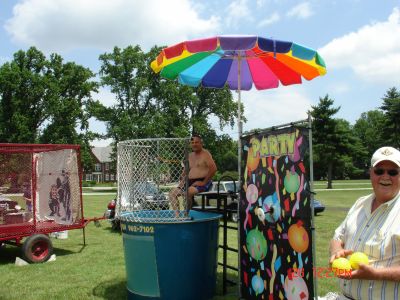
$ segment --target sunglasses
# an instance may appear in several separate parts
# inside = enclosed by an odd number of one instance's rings
[[[374,168],[373,171],[375,175],[380,176],[386,173],[390,176],[393,177],[397,176],[399,173],[399,169],[386,169],[378,168]]]

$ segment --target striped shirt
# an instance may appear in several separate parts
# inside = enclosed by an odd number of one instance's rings
[[[383,267],[400,266],[400,192],[395,198],[381,205],[371,214],[371,208],[375,195],[372,194],[358,199],[349,211],[345,219],[342,223],[335,231],[333,239],[344,242],[344,249],[363,252],[368,255],[371,266],[378,268]],[[349,280],[339,279],[341,289],[343,294],[354,299],[366,299],[370,300],[385,299],[399,299],[399,282],[390,281],[368,280],[363,280],[357,279]]]

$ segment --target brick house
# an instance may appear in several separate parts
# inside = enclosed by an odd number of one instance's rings
[[[83,179],[87,181],[106,182],[116,182],[116,168],[115,164],[112,160],[111,156],[112,152],[112,146],[108,146],[106,147],[94,147],[91,149],[91,153],[94,159],[95,163],[94,168],[92,172],[85,173]]]

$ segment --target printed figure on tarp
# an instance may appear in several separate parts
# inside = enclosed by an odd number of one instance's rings
[[[59,216],[58,217],[62,216],[60,214],[60,206],[58,190],[57,185],[53,184],[51,187],[49,195],[49,207],[51,212],[49,216],[51,217],[55,215]]]
[[[75,151],[67,149],[52,151],[35,154],[36,169],[37,175],[37,182],[36,194],[37,204],[36,218],[39,220],[53,221],[58,224],[73,224],[76,220],[80,220],[81,211],[80,208],[80,181],[77,160],[77,156]]]
[[[242,184],[240,202],[241,269],[242,295],[245,299],[297,299],[304,300],[313,298],[313,261],[312,250],[310,190],[304,159],[308,149],[308,129],[299,127],[291,127],[282,129],[267,131],[242,138],[243,152],[241,182]]]
[[[56,184],[51,185],[49,196],[49,204],[50,212],[49,217],[55,216],[62,217],[61,220],[63,221],[70,220],[71,216],[71,211],[70,204],[71,196],[69,178],[68,173],[64,168],[61,172],[61,177],[57,177]],[[62,215],[60,215],[60,207],[62,203]]]
[[[70,203],[71,198],[70,185],[68,172],[64,169],[63,169],[61,173],[61,179],[57,177],[57,184],[59,197],[60,201],[62,204],[65,212],[65,216],[61,219],[64,220],[70,220],[71,216],[71,212]]]

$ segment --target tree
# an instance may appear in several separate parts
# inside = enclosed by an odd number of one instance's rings
[[[391,87],[386,93],[383,98],[383,103],[380,108],[384,111],[386,119],[385,126],[385,133],[386,143],[391,145],[397,148],[400,148],[400,93],[395,87]]]
[[[195,88],[180,85],[176,82],[162,79],[159,74],[155,74],[149,66],[161,49],[155,46],[146,54],[137,46],[129,46],[124,49],[115,47],[112,53],[102,54],[99,59],[102,63],[100,71],[101,84],[110,88],[111,92],[115,94],[116,103],[110,107],[106,107],[98,102],[93,105],[91,109],[99,120],[106,122],[107,126],[107,134],[117,142],[123,140],[154,137],[187,137],[194,131],[202,135],[213,130],[209,122],[209,115],[215,115],[219,121],[220,126],[233,125],[236,109],[236,105],[229,90],[225,88],[220,90],[215,89]]]
[[[199,87],[194,89],[194,96],[188,104],[191,116],[191,124],[193,124],[193,132],[201,133],[209,130],[211,126],[209,123],[209,116],[214,114],[218,119],[221,130],[226,125],[233,127],[235,114],[237,109],[237,103],[233,101],[230,90],[226,87],[223,89],[216,89]]]
[[[238,156],[237,158],[238,151],[237,147],[237,142],[232,139],[229,135],[223,134],[219,136],[213,131],[208,131],[205,135],[201,135],[203,139],[205,148],[209,150],[213,157],[217,165],[218,171],[221,174],[227,171],[233,171],[237,172],[238,168]]]
[[[33,47],[25,52],[21,50],[15,53],[13,60],[2,65],[0,69],[0,125],[1,123],[0,140],[3,142],[26,143],[34,143],[38,141],[39,131],[40,127],[48,117],[48,112],[51,100],[51,95],[48,88],[49,82],[48,69],[46,65],[46,58],[40,51]]]
[[[88,69],[71,62],[63,64],[63,58],[56,54],[52,54],[48,63],[51,73],[49,80],[50,90],[48,91],[52,93],[51,104],[48,111],[49,117],[47,120],[51,123],[44,128],[40,140],[45,143],[81,143],[83,139],[84,134],[88,133],[89,121],[90,115],[87,108],[92,100],[91,92],[97,92],[98,84],[90,79],[95,75]]]
[[[366,156],[364,159],[364,165],[368,167],[370,163],[369,160],[373,153],[379,148],[386,145],[387,143],[385,131],[386,118],[384,113],[379,110],[374,110],[362,113],[359,119],[355,123],[353,127],[353,131],[359,139],[367,151]]]
[[[97,91],[98,83],[92,80],[94,73],[90,70],[72,62],[63,63],[62,57],[56,54],[52,54],[48,63],[51,72],[50,83],[52,87],[52,101],[49,110],[48,126],[44,128],[40,137],[40,143],[47,143],[74,144],[81,144],[81,159],[85,170],[91,170],[93,163],[93,159],[90,153],[90,142],[98,136],[89,130],[89,118],[91,117],[88,108],[93,100],[91,94]]]
[[[312,128],[313,130],[313,148],[315,169],[315,174],[317,177],[323,177],[327,174],[328,188],[332,188],[332,176],[333,162],[336,156],[337,158],[336,146],[337,138],[335,128],[336,130],[336,123],[333,117],[340,109],[340,107],[336,108],[331,107],[333,104],[334,100],[330,99],[328,95],[323,98],[319,98],[319,102],[317,106],[312,106],[312,110],[311,114],[313,118]]]
[[[112,53],[101,54],[99,58],[102,64],[100,71],[100,78],[102,86],[108,86],[116,98],[116,103],[110,107],[106,107],[99,102],[94,103],[91,108],[92,111],[99,120],[105,122],[107,126],[107,136],[112,138],[116,142],[125,140],[149,137],[159,137],[188,136],[188,118],[181,102],[191,96],[192,91],[188,88],[177,89],[174,83],[160,79],[149,67],[151,61],[159,49],[153,49],[148,53],[143,53],[139,46],[130,46],[124,49],[115,47]],[[180,122],[171,122],[171,120],[180,120]]]
[[[367,150],[361,142],[360,138],[353,134],[353,129],[349,122],[343,119],[336,119],[336,136],[338,137],[336,150],[338,153],[337,159],[335,162],[333,171],[336,178],[344,179],[357,178],[364,178],[367,173],[366,170],[365,160],[368,156]]]
[[[340,110],[340,106],[336,108],[332,107],[334,100],[330,99],[327,94],[324,98],[320,98],[318,105],[313,107],[311,114],[313,118],[313,122],[312,126],[313,130],[314,170],[317,178],[322,177],[327,177],[327,188],[332,188],[332,182],[333,176],[340,178],[361,177],[364,171],[363,164],[363,159],[366,155],[366,151],[358,137],[353,134],[351,126],[346,120],[340,119],[334,119],[333,116]]]
[[[10,62],[4,64],[0,69],[0,140],[4,142],[25,143],[81,144],[84,167],[88,168],[91,162],[89,142],[96,136],[88,130],[88,121],[90,117],[87,108],[92,100],[91,93],[97,91],[98,84],[91,80],[95,75],[89,70],[72,62],[64,63],[62,57],[57,54],[51,54],[48,60],[36,47],[32,47],[25,52],[21,50],[14,54],[14,59]]]

